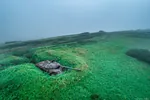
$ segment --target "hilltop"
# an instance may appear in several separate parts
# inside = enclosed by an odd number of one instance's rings
[[[0,100],[21,100],[19,99],[28,100],[123,100],[146,99],[150,99],[150,70],[149,63],[142,61],[136,59],[130,56],[126,55],[126,52],[133,49],[143,49],[150,50],[150,34],[146,32],[135,30],[137,31],[129,31],[107,32],[101,31],[92,33],[86,32],[79,34],[55,37],[45,39],[26,41],[17,41],[8,42],[0,46]],[[73,70],[62,73],[55,76],[51,76],[47,73],[39,69],[35,64],[41,61],[48,60],[53,60],[53,59],[63,65],[81,69],[81,72],[73,71]]]

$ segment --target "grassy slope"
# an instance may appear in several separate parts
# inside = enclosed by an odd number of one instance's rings
[[[107,38],[103,37],[97,37],[94,39],[100,41],[97,43],[82,45],[78,45],[77,47],[63,46],[53,48],[55,49],[72,54],[82,59],[81,62],[85,62],[88,66],[88,70],[86,75],[84,71],[80,73],[78,72],[70,72],[59,75],[54,77],[48,76],[48,74],[44,73],[37,68],[32,64],[25,64],[7,68],[7,69],[0,71],[0,100],[7,99],[5,100],[17,99],[32,100],[30,99],[42,100],[40,99],[47,100],[91,100],[91,96],[95,96],[94,100],[99,97],[100,98],[96,100],[104,100],[102,99],[111,100],[132,100],[142,98],[142,99],[149,98],[150,100],[150,68],[148,64],[138,61],[137,60],[127,56],[125,54],[126,51],[131,48],[145,48],[150,49],[150,46],[148,45],[149,39],[135,38],[126,37],[122,35],[115,35],[115,34]],[[68,56],[69,59],[73,59],[73,57],[69,58],[71,56]],[[58,57],[62,57],[60,53]],[[39,47],[38,50],[42,50]],[[43,50],[41,54],[44,52]]]

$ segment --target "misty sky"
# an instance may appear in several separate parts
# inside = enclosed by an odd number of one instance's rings
[[[109,31],[121,30],[140,29],[145,29],[150,28],[150,0],[0,0],[0,42],[18,40],[28,40],[49,37],[61,35],[78,33],[87,31],[90,32],[102,30]]]

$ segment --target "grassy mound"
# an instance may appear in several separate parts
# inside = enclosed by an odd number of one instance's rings
[[[1,64],[0,70],[1,70],[9,66],[17,65],[25,63],[28,63],[29,61],[30,60],[24,57],[19,57],[10,55],[0,60],[0,66]]]
[[[1,78],[0,85],[0,100],[6,100],[6,96],[7,98],[7,100],[11,100],[13,99],[18,100],[16,99],[22,98],[24,100],[28,100],[35,99],[37,95],[41,96],[38,98],[41,98],[45,96],[41,94],[43,93],[41,92],[47,93],[46,90],[47,89],[42,90],[45,85],[49,82],[48,77],[45,75],[37,68],[32,64],[24,64],[22,65],[14,66],[5,70],[1,71],[0,74],[0,80]],[[45,80],[46,82],[44,85]],[[49,86],[48,86],[49,88],[51,87]]]
[[[65,66],[73,67],[77,67],[78,69],[78,67],[83,70],[87,67],[86,64],[82,58],[72,53],[69,53],[65,51],[57,50],[38,50],[34,53],[33,58],[34,59],[32,59],[34,63],[37,63],[41,61],[48,60],[55,60],[61,64]]]
[[[150,51],[145,49],[132,49],[126,52],[127,55],[135,58],[142,61],[146,62],[150,64]]]
[[[2,71],[0,71],[0,80],[1,78],[0,85],[0,100],[6,99],[6,95],[8,100],[13,99],[18,99],[20,98],[24,100],[30,99],[28,100],[48,100],[53,98],[65,88],[69,85],[75,84],[85,77],[86,76],[88,72],[86,71],[87,67],[87,65],[82,58],[71,53],[68,53],[64,51],[48,50],[44,51],[42,50],[38,50],[34,53],[33,58],[33,59],[36,63],[37,62],[44,60],[49,60],[54,59],[61,63],[61,64],[72,67],[79,67],[83,70],[81,72],[71,71],[70,72],[68,71],[64,73],[54,76],[49,76],[47,73],[43,72],[33,64],[23,64],[11,67],[6,69]]]

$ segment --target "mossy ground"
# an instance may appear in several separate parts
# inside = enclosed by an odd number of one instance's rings
[[[137,60],[133,58],[126,55],[126,51],[132,48],[143,48],[150,49],[150,40],[148,39],[129,37],[123,35],[113,34],[115,35],[110,35],[102,37],[96,37],[92,39],[98,42],[81,45],[75,44],[77,45],[63,45],[52,47],[51,46],[36,48],[32,50],[33,54],[31,58],[31,62],[26,63],[18,65],[12,65],[12,66],[0,71],[0,100],[15,100],[19,99],[28,100],[145,100],[150,99],[150,65],[146,63]],[[36,62],[47,59],[55,59],[59,62],[68,66],[82,68],[82,72],[71,71],[60,74],[56,76],[50,76],[46,73],[43,72],[35,66],[32,62]],[[4,56],[3,54],[1,58]]]

